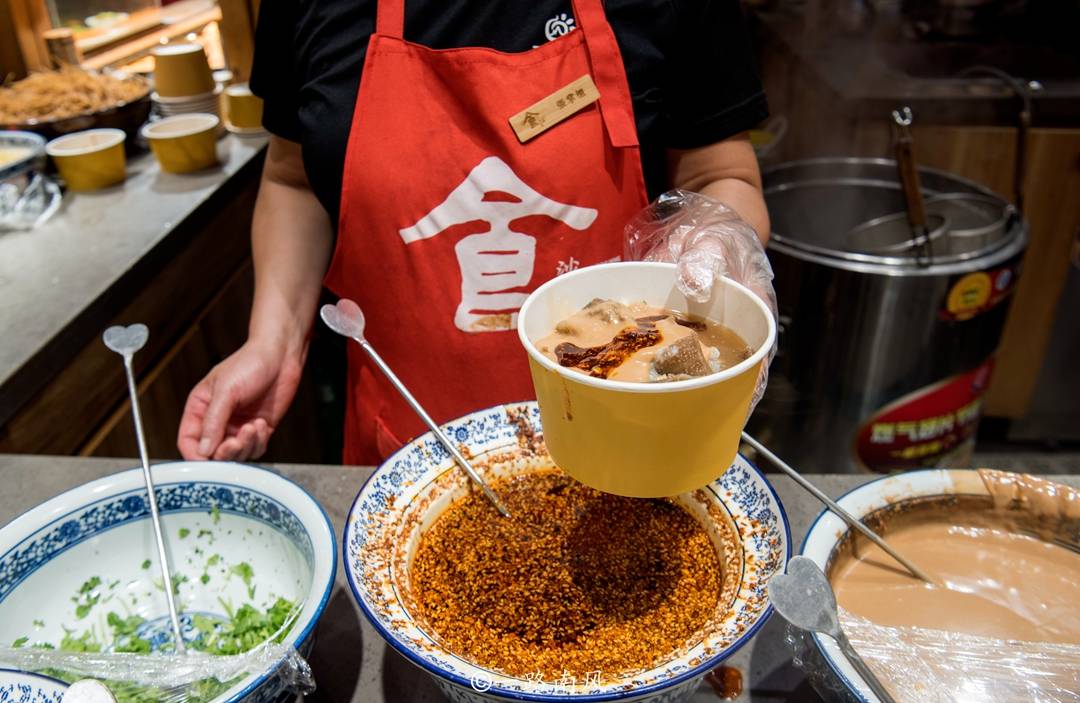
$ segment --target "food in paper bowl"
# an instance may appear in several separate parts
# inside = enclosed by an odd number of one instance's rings
[[[686,297],[678,288],[676,264],[649,262],[620,262],[585,267],[552,279],[529,294],[518,315],[518,334],[526,353],[552,459],[561,469],[583,483],[606,492],[632,497],[662,497],[695,490],[713,481],[734,461],[761,370],[775,341],[776,323],[765,303],[746,287],[728,278],[717,278],[707,301],[700,303]],[[608,332],[645,342],[626,358],[606,349]],[[705,325],[706,338],[693,345],[694,330],[680,323]],[[610,357],[619,362],[608,377],[604,376]],[[600,314],[603,325],[589,324],[593,313]],[[664,343],[686,339],[685,349]],[[733,347],[732,354],[723,355],[718,347]]]
[[[836,592],[843,627],[855,647],[898,701],[960,701],[975,698],[988,702],[1038,699],[1042,693],[1080,691],[1080,611],[1080,491],[1020,474],[982,470],[935,469],[902,473],[869,482],[844,496],[838,502],[885,537],[936,581],[932,587],[914,578],[861,536],[854,536],[836,516],[823,510],[809,531],[801,551],[826,571]],[[812,678],[838,700],[877,701],[832,640],[815,634],[804,638],[811,646],[805,657]]]
[[[563,367],[594,377],[619,381],[661,383],[687,380],[723,371],[749,359],[754,351],[739,335],[728,327],[703,317],[694,316],[641,302],[627,303],[597,298],[556,324],[553,333],[535,342],[540,352]]]
[[[720,478],[704,488],[669,499],[634,499],[600,493],[574,481],[555,467],[546,451],[535,402],[492,407],[444,425],[444,429],[507,504],[512,517],[501,518],[431,434],[416,439],[378,468],[359,493],[348,516],[342,548],[348,580],[362,611],[391,646],[432,676],[450,701],[557,700],[676,702],[686,700],[700,684],[701,678],[745,643],[772,613],[765,594],[769,577],[785,569],[790,540],[786,516],[774,491],[757,469],[740,456]]]
[[[273,637],[303,653],[311,647],[313,630],[328,600],[337,561],[332,528],[320,506],[301,487],[270,471],[251,466],[220,462],[177,462],[152,467],[187,649],[223,655],[243,653]],[[0,529],[0,643],[7,647],[55,649],[68,652],[109,652],[151,655],[172,650],[171,630],[141,469],[129,470],[85,484],[41,504]],[[204,680],[190,690],[192,701],[273,701],[287,691],[286,672],[273,663],[227,681]],[[161,698],[153,688],[122,682],[113,688],[120,703],[134,703]],[[81,677],[70,672],[50,671],[49,675],[70,681]]]

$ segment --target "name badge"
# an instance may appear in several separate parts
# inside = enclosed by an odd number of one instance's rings
[[[520,142],[524,143],[590,105],[598,100],[600,95],[590,75],[586,74],[549,95],[510,118],[509,122]]]

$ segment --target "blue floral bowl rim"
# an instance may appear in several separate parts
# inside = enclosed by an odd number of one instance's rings
[[[0,679],[6,673],[12,673],[28,677],[39,679],[55,685],[61,689],[67,689],[70,685],[63,681],[50,676],[34,672],[27,671],[0,666]]]
[[[217,464],[232,466],[262,472],[268,476],[291,485],[314,505],[323,519],[330,542],[330,569],[328,581],[308,623],[292,640],[291,644],[297,651],[313,632],[327,605],[335,583],[338,564],[336,537],[336,531],[323,506],[299,483],[269,468],[244,462],[210,461],[170,461],[151,463],[151,468],[195,466]],[[6,529],[35,512],[41,510],[50,510],[50,504],[57,503],[56,507],[72,494],[91,489],[99,484],[105,485],[128,474],[133,474],[141,478],[141,466],[128,469],[122,469],[70,488],[24,511],[0,527],[0,531]],[[238,703],[266,682],[276,672],[276,665],[263,671],[246,687],[221,703]],[[158,482],[155,477],[155,485],[168,485],[177,481]],[[257,490],[250,486],[234,484],[246,490]],[[53,522],[58,518],[50,517],[49,523]],[[33,673],[34,676],[48,677]]]
[[[599,694],[572,696],[509,691],[492,687],[483,691],[482,695],[508,700],[527,701],[539,703],[594,703],[637,697],[659,692],[706,673],[742,648],[766,623],[775,611],[770,602],[756,622],[728,647],[699,664],[661,682],[635,689]],[[354,599],[369,622],[382,638],[386,642],[409,661],[425,671],[468,689],[472,689],[472,683],[467,679],[447,671],[416,655],[390,635],[366,605],[348,567],[348,536],[352,523],[349,519],[368,484],[410,449],[412,444],[434,438],[430,431],[414,438],[380,464],[362,484],[347,513],[341,547],[345,574]],[[784,529],[786,546],[785,565],[792,558],[792,541],[789,520],[784,506],[775,489],[755,463],[738,452],[737,457],[742,459],[757,475],[773,497],[779,510],[779,517]],[[468,417],[514,406],[536,406],[535,400],[499,404],[475,411],[438,426],[443,429]]]

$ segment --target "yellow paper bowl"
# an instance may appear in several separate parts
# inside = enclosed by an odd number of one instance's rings
[[[262,128],[263,103],[261,99],[252,93],[247,83],[230,86],[224,90],[227,119],[228,123],[232,128],[240,130],[258,130]]]
[[[162,170],[171,173],[187,173],[207,168],[218,163],[217,146],[217,130],[221,120],[215,115],[204,113],[193,113],[173,116],[145,125],[142,129],[142,134],[147,140]]]
[[[775,322],[765,304],[746,287],[725,278],[717,281],[710,299],[703,304],[689,300],[675,287],[676,266],[662,263],[624,262],[587,267],[555,278],[531,293],[518,314],[518,333],[527,351],[547,446],[554,462],[569,475],[590,486],[614,494],[637,497],[669,496],[700,488],[721,475],[734,460],[759,372],[776,336]],[[731,368],[705,377],[667,383],[636,383],[594,378],[558,365],[540,352],[533,342],[549,335],[557,323],[596,298],[645,303],[709,318],[734,330],[755,350],[751,357]]]
[[[53,160],[68,189],[75,191],[93,191],[121,182],[125,179],[126,161],[124,149],[125,133],[120,129],[103,128],[77,132],[54,139],[47,143],[46,152]]]
[[[199,95],[213,91],[215,84],[205,51],[200,45],[192,43],[177,43],[160,46],[152,51],[155,60],[154,79],[156,92],[161,96],[168,98],[179,98]]]

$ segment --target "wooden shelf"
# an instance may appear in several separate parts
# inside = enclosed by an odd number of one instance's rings
[[[84,57],[83,65],[88,68],[101,69],[127,62],[146,54],[162,42],[193,32],[197,32],[207,25],[221,20],[221,9],[215,6],[210,9],[187,18],[181,21],[163,26],[159,29],[122,43],[114,47]]]

